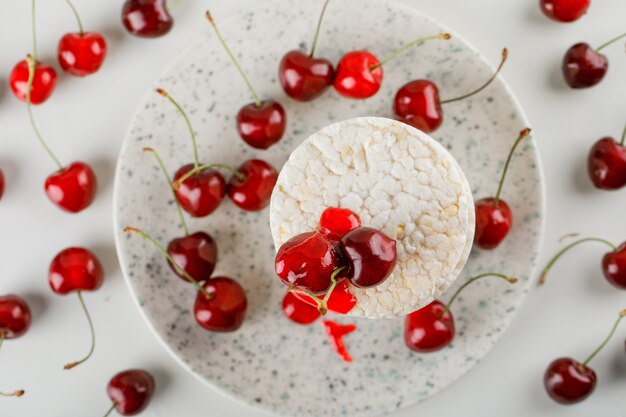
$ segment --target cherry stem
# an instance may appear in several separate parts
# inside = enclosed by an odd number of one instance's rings
[[[626,317],[626,310],[622,310],[619,315],[612,328],[608,336],[598,348],[582,363],[582,367],[586,367],[591,360],[603,349],[613,336],[616,331],[619,324],[624,317]]]
[[[318,20],[316,29],[314,37],[312,44],[310,55],[311,59],[314,55],[316,48],[319,35],[323,18],[324,15],[327,7],[330,1],[331,0],[326,0],[324,4]]]
[[[156,88],[156,92],[165,97],[172,103],[183,117],[187,125],[190,135],[192,141],[194,156],[194,165],[196,168],[200,165],[199,160],[197,147],[196,136],[190,121],[186,113],[179,103],[174,99],[164,90],[160,88]]]
[[[115,408],[117,404],[118,403],[114,402],[113,403],[104,416],[104,417],[108,417],[113,411]]]
[[[614,38],[603,44],[597,48],[596,47],[596,51],[600,51],[604,48],[617,41],[625,37],[626,37],[626,33],[624,33]]]
[[[138,234],[153,244],[167,259],[175,268],[181,274],[188,280],[208,299],[212,299],[214,295],[208,293],[206,289],[195,279],[182,268],[173,258],[162,245],[159,244],[156,240],[146,233],[139,229],[132,227],[125,227],[122,231],[129,233],[134,233]]]
[[[77,295],[88,322],[90,330],[91,336],[91,346],[89,351],[87,355],[82,359],[78,361],[70,363],[64,366],[64,370],[69,370],[87,361],[92,355],[95,349],[96,339],[95,332],[92,320],[83,298],[81,291],[77,291]]]
[[[0,390],[0,396],[7,397],[22,397],[25,393],[25,391],[23,390],[16,390],[15,392],[9,393],[1,392]]]
[[[152,153],[156,160],[167,182],[168,186],[172,192],[181,222],[181,225],[186,236],[188,236],[189,232],[182,210],[180,203],[177,197],[174,189],[172,185],[172,180],[168,173],[166,168],[162,160],[156,150],[152,148],[146,147],[142,151]]]
[[[31,2],[31,20],[32,42],[32,53],[33,59],[36,63],[38,55],[37,53],[36,22],[36,10],[35,12],[36,6],[36,2],[37,1],[33,0]]]
[[[625,126],[622,135],[620,143],[621,146],[623,146],[625,145],[626,137],[626,124]]]
[[[66,0],[66,2],[72,11],[77,21],[79,28],[79,32],[82,37],[84,34],[84,29],[79,15],[75,7],[71,1],[70,0]]]
[[[508,51],[506,47],[502,50],[501,61],[498,67],[494,73],[485,83],[475,90],[461,96],[456,97],[449,99],[443,100],[439,103],[444,104],[463,100],[472,96],[482,91],[493,82],[498,75],[507,59],[508,55]]]
[[[5,337],[5,333],[4,331],[0,331],[0,346],[1,348],[3,341],[4,343]]]
[[[397,49],[378,63],[370,67],[372,71],[379,67],[381,67],[401,53],[410,48],[418,44],[420,44],[426,41],[436,39],[448,40],[451,39],[451,35],[446,33],[439,33],[439,34],[431,36],[420,38],[413,41]]]
[[[206,11],[206,17],[212,26],[220,42],[224,48],[239,72],[247,86],[248,89],[252,96],[256,106],[260,107],[262,103],[247,76],[225,41],[215,23],[212,16],[209,11]]]
[[[604,239],[592,237],[580,239],[566,246],[562,249],[551,259],[543,270],[540,276],[539,283],[542,286],[545,282],[549,271],[559,258],[571,249],[576,246],[582,243],[591,241],[598,242],[605,244],[610,247],[614,251],[618,250],[616,246],[610,242]]]
[[[496,277],[504,280],[511,284],[517,283],[518,279],[514,277],[510,277],[506,275],[499,273],[493,273],[485,273],[475,276],[471,278],[460,287],[453,295],[442,311],[439,317],[443,317],[450,309],[451,306],[456,299],[463,290],[468,286],[474,282],[483,278],[488,277]]]
[[[500,197],[508,170],[511,161],[514,153],[519,144],[524,138],[530,134],[531,130],[530,128],[525,128],[520,132],[518,137],[511,148],[506,161],[496,194],[493,200],[494,207],[497,207],[500,199]]]
[[[198,173],[207,169],[218,168],[222,168],[228,170],[242,182],[246,181],[246,176],[242,173],[233,167],[229,165],[216,163],[217,164],[207,164],[198,166],[191,170],[187,172],[181,177],[176,180],[172,185],[173,190],[178,190],[184,181],[188,179],[192,176]]]
[[[323,298],[321,298],[316,295],[311,291],[306,289],[299,289],[295,288],[290,290],[290,291],[302,294],[307,296],[317,303],[318,309],[322,316],[328,312],[328,308],[327,303],[338,282],[336,279],[336,277],[339,273],[347,268],[346,266],[341,266],[343,267],[336,268],[331,275],[330,278],[331,283],[326,292]]]

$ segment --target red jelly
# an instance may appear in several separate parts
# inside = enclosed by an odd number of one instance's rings
[[[343,336],[353,332],[356,330],[356,325],[352,324],[344,325],[328,320],[323,320],[322,323],[332,346],[339,357],[346,362],[352,362],[352,358],[347,349],[343,340]]]

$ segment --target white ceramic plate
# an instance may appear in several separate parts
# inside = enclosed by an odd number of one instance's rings
[[[148,92],[129,129],[118,163],[114,203],[117,248],[124,275],[146,321],[177,360],[189,371],[219,390],[252,405],[290,416],[374,416],[409,406],[427,398],[461,377],[490,350],[512,319],[526,295],[541,242],[544,208],[544,190],[537,152],[532,139],[521,146],[511,168],[503,196],[514,211],[515,223],[507,240],[496,250],[488,252],[474,251],[463,275],[495,270],[522,278],[514,288],[497,280],[483,280],[467,290],[454,306],[458,335],[451,346],[437,353],[422,355],[409,352],[402,339],[403,319],[371,321],[365,319],[337,318],[341,322],[357,323],[359,330],[345,338],[355,362],[343,364],[330,349],[319,322],[305,328],[285,320],[279,307],[285,288],[273,274],[274,249],[269,229],[267,209],[258,213],[242,212],[227,200],[209,217],[189,221],[192,230],[207,230],[218,242],[219,256],[216,274],[234,277],[245,286],[249,300],[248,316],[240,331],[230,334],[210,334],[199,327],[192,316],[195,289],[175,277],[160,254],[148,243],[120,232],[126,224],[143,228],[165,243],[182,234],[172,197],[151,155],[142,154],[142,148],[149,145],[159,151],[171,173],[192,159],[192,150],[185,124],[173,107],[155,92]],[[313,103],[297,103],[285,97],[276,79],[280,56],[291,49],[309,47],[322,1],[273,0],[220,24],[222,31],[261,95],[281,100],[288,114],[288,129],[282,141],[267,151],[256,151],[242,143],[233,123],[239,107],[251,101],[244,85],[209,27],[180,55],[155,84],[168,90],[188,111],[198,136],[201,161],[238,164],[251,157],[260,157],[280,168],[292,150],[308,135],[333,122],[357,116],[375,115],[391,117],[391,103],[396,90],[411,79],[428,78],[438,83],[443,98],[461,94],[485,81],[494,68],[456,34],[450,42],[434,41],[409,51],[386,65],[384,85],[376,96],[366,101],[349,101],[330,91]],[[466,173],[476,198],[492,195],[510,145],[527,122],[514,96],[500,79],[477,97],[445,106],[445,123],[433,136],[451,151]],[[380,0],[338,0],[330,3],[318,47],[318,54],[336,62],[345,51],[366,48],[381,57],[413,38],[449,30],[414,9]],[[501,51],[487,51],[490,61],[496,63]]]

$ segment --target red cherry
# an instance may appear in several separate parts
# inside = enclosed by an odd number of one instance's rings
[[[244,290],[238,282],[228,277],[218,277],[208,280],[203,286],[210,297],[201,292],[198,292],[195,303],[194,310],[194,315],[196,320],[204,329],[215,332],[230,332],[235,331],[241,327],[244,319],[247,307],[247,298]]]
[[[330,341],[331,345],[339,357],[346,362],[352,362],[352,358],[347,349],[343,340],[344,336],[355,331],[357,326],[353,324],[346,325],[342,325],[333,321],[327,320],[323,320],[322,322],[325,331]]]
[[[588,173],[595,187],[604,190],[615,190],[626,186],[626,148],[623,143],[623,140],[620,144],[610,137],[605,137],[596,142],[591,149],[588,158]]]
[[[323,294],[328,290],[331,284],[331,276],[338,266],[338,256],[331,241],[319,231],[312,231],[294,236],[279,248],[275,261],[275,269],[277,274],[286,285],[308,290],[316,294]]]
[[[49,269],[49,283],[53,291],[58,294],[64,295],[76,291],[93,291],[98,289],[103,283],[103,269],[98,259],[92,252],[87,249],[79,247],[70,247],[58,253],[53,260]]]
[[[233,203],[243,210],[250,211],[257,211],[263,209],[269,204],[273,189],[278,178],[278,172],[268,163],[262,160],[257,159],[253,159],[244,162],[237,170],[237,173],[232,176],[229,181],[227,191],[229,196]]]
[[[122,9],[122,21],[128,32],[138,37],[151,38],[159,37],[168,33],[171,29],[173,25],[173,19],[169,13],[166,2],[166,0],[126,0]]]
[[[626,242],[624,242],[615,250],[604,255],[602,262],[602,268],[605,278],[616,287],[622,289],[626,289]]]
[[[193,217],[203,217],[208,215],[214,211],[219,206],[225,195],[226,191],[226,184],[225,180],[220,172],[213,169],[205,169],[190,176],[181,183],[176,190],[176,196],[182,207],[186,211]],[[187,164],[179,169],[176,173],[174,177],[175,182],[187,173],[195,168],[194,164]]]
[[[359,216],[350,209],[331,207],[324,210],[321,215],[319,221],[320,231],[332,241],[338,241],[349,232],[361,226],[361,220]]]
[[[282,106],[278,102],[271,100],[254,103],[250,103],[242,107],[237,116],[237,129],[242,139],[252,147],[258,149],[267,149],[281,139],[286,129],[286,114]]]
[[[582,401],[591,395],[595,389],[597,378],[594,370],[586,366],[571,358],[559,358],[552,362],[549,366],[544,375],[544,386],[550,397],[555,401],[562,404],[574,404]]]
[[[444,304],[436,300],[426,306],[408,315],[405,320],[404,338],[406,346],[413,351],[423,353],[436,351],[441,349],[450,344],[455,335],[455,323],[452,313],[448,310]]]
[[[396,241],[392,239],[380,231],[369,227],[360,227],[351,231],[342,237],[339,246],[341,252],[349,263],[349,268],[346,275],[350,283],[360,288],[369,288],[380,284],[392,273],[397,261]]]
[[[46,65],[39,61],[37,61],[35,66],[30,98],[31,104],[36,105],[41,104],[47,100],[53,92],[56,85],[57,77],[56,71],[51,67]],[[29,68],[27,60],[22,60],[16,64],[11,73],[10,78],[10,85],[14,95],[22,101],[26,101],[28,87],[29,73]]]
[[[350,290],[350,286],[347,279],[340,280],[331,293],[326,303],[327,310],[339,314],[347,314],[353,309],[357,302],[357,299]],[[297,292],[292,292],[297,298],[314,307],[318,307],[317,311],[319,312],[319,301],[317,301],[305,294]]]
[[[45,183],[45,190],[49,199],[60,208],[71,213],[76,213],[81,211],[88,207],[93,201],[96,195],[97,183],[95,175],[90,166],[82,162],[74,162],[68,166],[48,176]]]
[[[476,217],[475,244],[484,249],[494,249],[501,243],[508,234],[511,228],[513,220],[511,211],[507,203],[503,200],[499,199],[496,206],[494,198],[485,198],[475,202]]]
[[[541,9],[546,16],[556,21],[565,22],[572,22],[578,19],[585,14],[590,4],[590,0],[540,0]]]
[[[282,310],[285,316],[290,320],[296,323],[305,325],[310,324],[317,320],[321,315],[317,307],[302,300],[295,294],[288,291],[285,295],[282,302]]]
[[[0,341],[7,339],[14,339],[20,337],[28,331],[31,323],[31,312],[29,307],[25,300],[15,295],[7,295],[3,296],[0,296]]]
[[[284,55],[280,63],[279,70],[279,79],[282,87],[287,95],[296,100],[304,102],[311,101],[318,97],[326,91],[329,86],[333,84],[334,76],[334,70],[333,65],[329,60],[322,58],[315,58],[298,50],[293,50]]]
[[[344,97],[355,99],[365,99],[370,97],[377,93],[382,83],[383,77],[383,69],[378,59],[372,54],[367,51],[352,51],[347,53],[342,57],[337,65],[335,77],[333,84],[334,88]]]
[[[146,371],[137,369],[133,369],[118,373],[109,382],[107,388],[107,393],[113,403],[109,413],[114,409],[122,416],[130,416],[137,415],[145,409],[152,398],[155,388],[155,381],[151,374]]]
[[[427,133],[433,132],[439,128],[443,121],[443,115],[441,105],[463,100],[472,96],[480,92],[493,82],[501,70],[508,57],[508,50],[504,47],[501,57],[501,61],[497,69],[489,80],[474,91],[468,93],[458,97],[441,101],[438,88],[436,84],[428,80],[423,79],[411,81],[400,88],[397,92],[394,99],[393,109],[397,119]]]
[[[0,168],[0,199],[1,199],[4,193],[5,187],[5,179],[3,171]]]
[[[197,232],[190,235],[172,240],[167,247],[167,251],[174,260],[176,264],[181,267],[190,275],[199,281],[205,281],[210,279],[215,267],[217,260],[217,245],[211,236],[204,232]],[[180,272],[176,268],[173,263],[168,260],[168,262],[173,271],[182,279],[188,282],[190,281]]]
[[[58,46],[58,56],[59,62],[63,70],[73,75],[82,77],[96,72],[101,66],[106,56],[107,47],[105,39],[101,34],[94,32],[86,32],[84,33],[69,33],[64,35],[61,39]]]
[[[570,87],[575,89],[586,88],[596,85],[603,79],[608,69],[608,59],[602,54],[585,43],[577,43],[568,49],[564,57],[562,64],[562,69],[565,80]]]

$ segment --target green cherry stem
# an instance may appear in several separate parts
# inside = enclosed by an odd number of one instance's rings
[[[23,390],[16,390],[16,391],[9,393],[1,392],[0,390],[0,396],[5,397],[22,397],[25,393],[25,391]]]
[[[70,363],[64,366],[64,370],[69,370],[87,361],[92,355],[95,349],[96,339],[94,326],[89,312],[84,301],[81,291],[77,291],[77,295],[79,299],[80,303],[88,322],[90,330],[91,336],[91,346],[89,351],[87,355],[82,359],[78,361]]]
[[[253,87],[246,74],[225,41],[216,25],[212,16],[210,12],[206,10],[206,18],[210,23],[214,30],[218,39],[231,59],[246,84],[248,89],[252,96],[256,106],[260,107],[262,103],[259,97]]]
[[[5,339],[5,333],[4,331],[0,331],[0,347],[1,347]]]
[[[152,243],[180,273],[188,280],[209,300],[213,298],[213,295],[208,293],[206,289],[195,279],[182,268],[173,258],[162,245],[149,235],[141,230],[133,227],[127,227],[122,230],[127,233],[134,233],[138,234],[145,239]]]
[[[545,282],[549,271],[556,262],[562,256],[567,252],[574,247],[586,242],[599,242],[604,244],[610,247],[613,251],[617,251],[617,247],[612,243],[604,239],[592,237],[580,239],[566,246],[562,249],[551,259],[543,270],[540,276],[539,283],[542,286]]]
[[[84,29],[79,15],[75,7],[71,1],[72,0],[65,0],[68,6],[69,6],[73,13],[76,19],[79,28],[79,32],[81,36],[81,38],[84,34]]]
[[[36,64],[38,56],[37,52],[36,21],[36,0],[31,0],[31,22],[32,44],[32,59]]]
[[[456,299],[463,290],[474,282],[481,279],[488,277],[494,277],[502,279],[506,281],[511,284],[517,283],[518,279],[514,277],[510,277],[506,275],[499,273],[493,273],[485,273],[475,276],[471,278],[460,287],[456,291],[445,306],[440,315],[441,318],[449,311],[451,306]]]
[[[624,317],[626,317],[626,310],[622,310],[619,315],[606,339],[603,342],[582,364],[583,367],[586,367],[593,358],[603,349],[613,336],[615,333],[619,324]]]
[[[501,61],[498,67],[494,73],[485,83],[475,90],[461,96],[449,99],[443,100],[439,103],[444,104],[463,100],[472,96],[482,91],[493,82],[500,72],[503,66],[506,61],[508,56],[508,52],[507,48],[503,48],[501,56]]]
[[[623,146],[625,145],[626,137],[626,125],[625,125],[621,138],[620,145]]]
[[[626,37],[626,33],[624,33],[610,40],[598,47],[596,49],[597,52],[601,51],[604,48],[621,39],[625,37]]]
[[[104,417],[108,417],[112,413],[115,408],[117,404],[117,403],[114,402],[108,410],[104,416]]]
[[[330,278],[331,283],[322,299],[309,290],[305,289],[290,288],[290,291],[298,293],[305,295],[309,297],[316,302],[319,311],[321,315],[325,315],[328,311],[327,303],[338,282],[336,279],[336,277],[339,273],[347,268],[346,266],[341,266],[343,267],[336,268],[331,275]]]
[[[494,207],[497,207],[498,205],[505,180],[511,160],[516,149],[523,139],[529,135],[532,129],[528,128],[525,128],[520,132],[518,137],[511,148],[509,153],[501,176],[496,194],[493,200]]]
[[[174,189],[172,185],[172,180],[162,160],[155,149],[147,147],[142,150],[146,152],[152,153],[164,176],[167,182],[168,186],[172,192],[179,216],[181,221],[181,225],[186,236],[188,236],[189,232],[182,210],[180,203],[177,197]]]
[[[323,17],[330,1],[331,0],[326,0],[324,4],[318,20],[316,29],[309,57],[314,57],[314,55],[316,48],[319,35],[321,28]]]
[[[426,41],[431,40],[438,39],[447,40],[451,39],[451,35],[446,33],[439,33],[439,34],[421,38],[419,38],[397,49],[378,63],[378,64],[371,66],[370,70],[374,70],[379,67],[381,67],[387,63],[398,55],[414,46],[422,43]]]
[[[194,165],[196,169],[200,165],[199,160],[197,147],[196,136],[190,121],[186,113],[180,104],[174,99],[164,90],[160,88],[156,88],[156,92],[169,100],[177,109],[184,119],[188,128],[192,142],[193,147],[194,159]]]
[[[218,168],[222,168],[227,170],[237,177],[242,182],[246,181],[246,176],[242,173],[230,165],[224,164],[214,163],[216,164],[207,164],[198,166],[191,170],[187,172],[173,183],[171,187],[175,190],[178,190],[184,181],[185,181],[195,174],[199,172],[203,171],[207,169]]]

